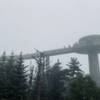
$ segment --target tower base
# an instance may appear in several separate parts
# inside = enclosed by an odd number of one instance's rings
[[[100,73],[99,69],[100,71],[99,66],[98,55],[99,54],[92,52],[88,54],[89,61],[89,65],[90,75],[92,79],[96,82],[97,86],[100,86]]]

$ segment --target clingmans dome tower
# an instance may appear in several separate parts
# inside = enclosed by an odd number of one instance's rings
[[[80,39],[78,45],[77,44],[77,48],[76,52],[82,54],[87,54],[88,55],[89,63],[89,69],[91,78],[96,82],[99,87],[100,85],[100,73],[99,64],[98,53],[100,53],[100,35],[90,35],[92,36],[87,36]]]

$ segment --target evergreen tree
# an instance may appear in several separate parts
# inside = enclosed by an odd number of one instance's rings
[[[33,82],[34,84],[33,80],[34,81],[33,77],[34,71],[34,67],[32,66],[30,66],[29,78],[28,85],[28,95],[27,96],[28,100],[33,100],[33,95],[32,97],[33,91]]]
[[[46,94],[47,90],[46,81],[45,68],[46,67],[45,64],[46,63],[45,60],[44,53],[40,52],[36,52],[39,54],[37,57],[34,57],[35,60],[37,65],[37,72],[36,77],[34,81],[34,85],[33,94],[33,99],[36,100],[47,100],[47,95]]]
[[[7,90],[6,92],[7,88],[6,90],[7,85],[7,81],[6,78],[7,74],[6,73],[6,68],[7,62],[6,53],[4,52],[0,60],[0,99],[5,98],[6,98],[6,97]]]
[[[62,94],[64,90],[64,80],[62,79],[61,68],[59,61],[56,63],[55,64],[48,72],[49,73],[48,78],[48,86],[49,90],[48,88],[49,92],[48,90],[48,96],[49,96],[48,100],[62,100],[63,98]]]
[[[67,95],[66,100],[99,100],[100,98],[100,89],[98,88],[97,87],[94,81],[93,82],[89,76],[82,77],[84,76],[79,76],[79,77],[70,83],[70,92],[69,90],[70,93],[69,94],[71,95]]]
[[[12,82],[14,78],[14,73],[16,61],[14,57],[14,53],[12,51],[11,56],[10,55],[8,60],[7,58],[6,71],[6,81],[7,79],[6,84],[7,84],[6,91],[7,89],[6,95],[8,100],[14,100],[14,95],[13,95],[15,91],[13,89],[13,83]]]
[[[65,76],[67,77],[66,80],[67,78],[66,83],[65,85],[66,87],[65,97],[66,96],[69,97],[70,89],[70,85],[69,84],[79,77],[83,75],[83,71],[80,69],[81,65],[79,61],[78,62],[77,58],[71,57],[71,59],[69,63],[66,65],[68,66],[67,73],[69,73]],[[69,96],[67,96],[67,95],[68,95]]]
[[[0,94],[1,98],[4,98],[10,100],[12,99],[12,95],[14,91],[12,89],[12,83],[11,82],[13,74],[13,67],[15,66],[13,66],[15,62],[14,58],[13,53],[11,55],[8,60],[4,51],[2,58],[1,56],[0,67],[0,83],[1,93]]]
[[[77,59],[77,58],[72,57],[71,60],[67,65],[69,68],[69,78],[72,79],[76,78],[82,74],[82,70],[80,68],[81,64],[80,63]]]
[[[26,94],[27,95],[28,88],[27,79],[27,71],[26,70],[27,66],[25,66],[23,61],[22,54],[22,52],[19,57],[16,61],[16,63],[14,67],[13,75],[12,80],[12,84],[14,92],[13,95],[14,96],[13,100],[26,100],[27,98]]]

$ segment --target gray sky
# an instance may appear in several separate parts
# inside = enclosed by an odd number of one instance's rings
[[[18,52],[23,51],[23,53],[30,53],[34,51],[34,48],[44,51],[42,50],[61,48],[65,45],[72,44],[77,41],[80,37],[87,35],[94,34],[100,34],[100,0],[0,0],[0,53],[4,51],[5,51],[9,54],[12,50],[16,53],[20,53]],[[81,58],[82,59],[85,57]]]

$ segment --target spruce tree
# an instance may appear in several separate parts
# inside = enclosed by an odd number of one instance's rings
[[[25,66],[23,61],[22,54],[22,52],[19,57],[16,61],[16,63],[14,67],[16,67],[14,69],[12,82],[13,88],[14,92],[15,90],[14,95],[14,100],[26,100],[27,98],[26,94],[27,95],[28,88],[27,84],[28,86],[27,81],[27,74],[26,67],[28,66]]]
[[[83,71],[80,69],[81,65],[77,58],[71,57],[70,61],[67,65],[68,67],[67,72],[68,72],[67,76],[67,80],[65,85],[66,87],[66,95],[65,93],[66,97],[69,97],[70,93],[70,85],[69,84],[79,77],[83,75]]]
[[[10,57],[9,55],[9,59],[8,60],[4,51],[2,58],[1,56],[0,67],[0,90],[1,90],[0,94],[1,98],[3,98],[9,100],[13,100],[13,96],[14,98],[13,94],[14,92],[12,83],[14,68],[15,62],[13,52]]]
[[[7,85],[6,89],[7,91],[7,92],[6,96],[7,94],[7,99],[10,100],[14,100],[14,92],[15,92],[13,88],[13,85],[14,73],[16,61],[14,57],[14,54],[13,51],[7,60],[6,69],[6,75]]]
[[[68,94],[71,94],[66,96],[66,100],[99,100],[100,98],[100,90],[96,85],[94,81],[88,76],[83,77],[85,76],[79,76],[78,78],[73,81],[69,84],[70,89],[69,90],[70,93]]]
[[[57,63],[53,64],[55,65],[48,71],[49,76],[48,74],[48,86],[49,90],[48,88],[49,92],[48,90],[48,96],[49,96],[48,100],[62,100],[63,98],[62,94],[64,90],[64,82],[62,78],[61,68],[60,64],[61,66],[61,64],[58,59]]]
[[[28,85],[28,92],[27,99],[29,100],[33,100],[33,95],[32,97],[33,91],[33,85],[34,81],[33,83],[34,79],[33,78],[34,74],[33,76],[34,72],[34,67],[32,66],[30,66],[29,76]]]
[[[6,68],[7,62],[6,54],[5,51],[2,55],[1,59],[0,60],[0,99],[7,98],[7,94],[6,96],[7,90],[6,92],[7,88],[6,89],[7,86],[7,80],[6,76],[7,76],[6,72]]]
[[[77,58],[71,57],[71,58],[70,62],[66,65],[69,67],[69,78],[72,79],[76,78],[82,74],[82,70],[80,69],[81,65],[79,61],[78,62]]]
[[[32,58],[35,59],[37,66],[37,70],[36,77],[35,78],[33,88],[34,86],[33,93],[33,99],[36,100],[47,100],[47,94],[46,96],[47,92],[46,79],[45,70],[45,66],[46,68],[45,63],[46,63],[45,60],[44,53],[40,52],[37,52],[39,55],[35,57]]]

